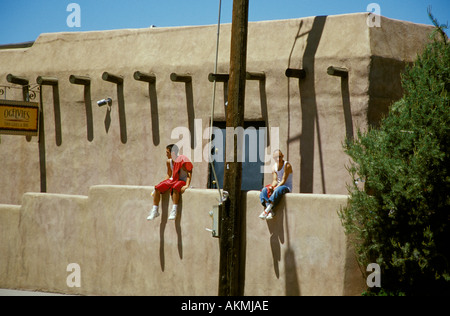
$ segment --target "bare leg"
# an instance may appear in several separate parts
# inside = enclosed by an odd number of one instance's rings
[[[178,190],[173,190],[172,198],[173,202],[174,205],[178,205],[179,204],[180,196],[181,195],[180,192],[176,191]]]
[[[154,205],[158,206],[160,202],[160,195],[161,195],[159,191],[155,189],[153,197],[153,205]]]

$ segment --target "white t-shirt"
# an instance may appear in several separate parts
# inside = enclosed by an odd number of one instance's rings
[[[285,161],[283,166],[280,171],[279,169],[278,171],[278,164],[275,164],[273,167],[273,171],[277,173],[277,181],[279,184],[282,180],[284,175],[286,165],[288,162],[289,161]],[[288,187],[290,191],[291,192],[292,192],[293,184],[293,173],[290,173],[284,185]]]

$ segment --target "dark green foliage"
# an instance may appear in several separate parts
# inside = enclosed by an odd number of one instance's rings
[[[347,234],[353,237],[359,262],[364,270],[369,263],[378,263],[381,268],[381,290],[377,288],[370,289],[364,294],[401,295],[450,295],[450,126],[450,47],[442,27],[434,20],[439,38],[425,48],[423,53],[411,67],[407,67],[402,79],[405,96],[393,105],[388,116],[382,120],[380,128],[358,133],[358,138],[345,144],[345,150],[354,161],[349,169],[355,179],[364,179],[364,189],[356,184],[349,188],[350,198],[348,206],[341,211],[340,215]]]

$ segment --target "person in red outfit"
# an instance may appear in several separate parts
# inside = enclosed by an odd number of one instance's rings
[[[172,210],[169,216],[169,220],[175,220],[177,215],[178,205],[181,196],[191,184],[193,165],[185,155],[178,155],[179,148],[173,144],[166,146],[166,153],[167,159],[166,163],[167,169],[167,178],[155,186],[155,190],[153,196],[153,207],[147,219],[152,220],[159,216],[158,209],[161,195],[168,191],[171,193],[173,204]]]

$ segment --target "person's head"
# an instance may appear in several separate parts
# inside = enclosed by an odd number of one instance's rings
[[[273,158],[275,162],[279,163],[283,161],[284,156],[282,152],[280,152],[282,151],[278,149],[273,152]]]
[[[171,145],[166,146],[166,155],[168,159],[175,159],[178,155],[178,150],[179,152],[178,146],[174,144],[169,144]]]

